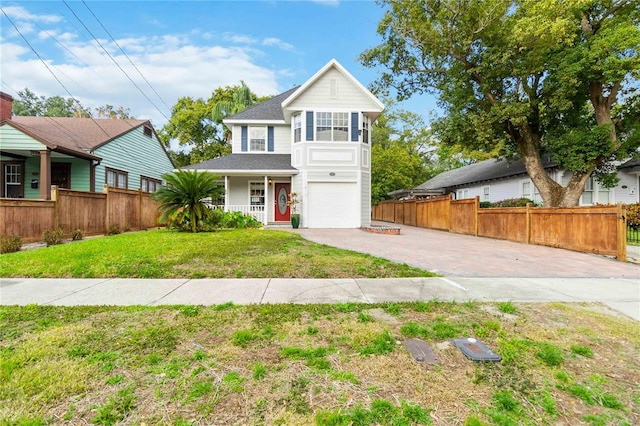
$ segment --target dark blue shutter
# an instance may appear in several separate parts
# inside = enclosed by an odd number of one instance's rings
[[[307,111],[306,114],[306,140],[308,141],[312,141],[313,139],[314,130],[313,111]]]
[[[248,127],[246,126],[242,126],[241,129],[241,151],[243,152],[247,152],[248,150]]]
[[[268,126],[268,132],[267,141],[268,145],[267,148],[268,152],[273,152],[274,150],[274,127],[272,126]]]
[[[351,141],[358,141],[359,139],[359,113],[355,112],[351,112]]]

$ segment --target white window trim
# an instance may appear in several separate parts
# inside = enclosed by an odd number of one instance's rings
[[[302,113],[298,113],[293,116],[292,123],[292,139],[294,143],[298,143],[303,141],[303,115]],[[299,129],[300,131],[300,139],[296,141],[296,130]],[[299,125],[299,127],[295,126]]]
[[[612,196],[613,192],[613,188],[602,188],[599,182],[592,176],[588,179],[592,181],[592,188],[590,191],[592,195],[592,203],[587,203],[583,202],[583,198],[586,191],[587,193],[586,186],[587,185],[585,182],[585,189],[580,196],[580,205],[588,206],[592,205],[603,204],[607,204],[611,203]],[[600,193],[607,193],[607,198],[606,203],[602,200],[600,200]]]
[[[247,131],[247,152],[254,152],[263,153],[268,151],[268,126],[248,126]],[[251,142],[252,138],[251,137],[251,133],[252,129],[264,129],[264,150],[254,150],[253,151]]]
[[[314,119],[313,127],[314,137],[314,142],[329,143],[346,143],[351,142],[352,137],[351,126],[352,119],[351,112],[343,109],[318,109],[313,109]],[[319,140],[317,131],[318,127],[318,113],[332,113],[331,140]],[[347,120],[347,138],[343,141],[339,141],[333,140],[334,122],[333,114],[340,113],[346,114]],[[306,128],[306,123],[305,121],[303,128]]]
[[[490,185],[485,185],[483,186],[482,187],[482,192],[481,196],[482,200],[480,201],[491,201],[491,189]]]
[[[456,190],[456,199],[465,199],[469,198],[469,193],[470,189],[468,188],[463,188]]]
[[[524,179],[519,181],[519,188],[520,198],[528,198],[534,202],[535,203],[541,203],[543,202],[539,192],[537,188],[531,179]],[[532,193],[529,197],[529,195],[525,196],[523,189],[524,183],[530,183],[532,189]]]
[[[252,184],[262,185],[261,186],[264,193],[262,197],[263,199],[263,204],[257,204],[254,206],[262,206],[266,205],[267,189],[263,181],[257,181],[253,180],[248,182],[248,200],[247,204],[248,206],[252,206],[252,199],[251,201],[252,195],[251,191],[252,189]]]

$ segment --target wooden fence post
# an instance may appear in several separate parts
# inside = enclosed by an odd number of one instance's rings
[[[52,185],[51,188],[51,199],[54,203],[54,207],[53,212],[54,215],[53,220],[54,229],[58,229],[59,225],[59,202],[58,198],[59,194],[58,187],[57,185]]]
[[[626,262],[626,251],[627,229],[626,211],[626,207],[619,203],[618,202],[616,215],[617,219],[617,253],[616,258],[620,261]]]
[[[475,201],[474,208],[475,206],[474,219],[475,220],[474,227],[474,236],[477,237],[478,235],[478,228],[479,216],[480,202],[480,198],[481,197],[477,196],[475,197]]]
[[[108,184],[104,184],[103,187],[103,191],[106,195],[105,202],[105,211],[104,230],[104,234],[108,233],[109,226],[110,224],[109,222],[110,204]]]
[[[527,203],[526,206],[526,233],[525,238],[526,244],[530,244],[531,238],[531,212],[530,210],[532,206],[532,203]]]
[[[142,219],[143,215],[142,212],[143,204],[142,197],[143,193],[141,189],[139,189],[138,198],[138,203],[139,207],[138,212],[138,230],[142,230]]]

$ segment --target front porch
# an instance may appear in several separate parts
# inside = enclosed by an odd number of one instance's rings
[[[239,212],[245,215],[249,215],[267,226],[290,226],[291,210],[287,202],[291,191],[291,177],[266,175],[258,176],[227,176],[223,176],[225,192],[224,199],[210,201],[212,207],[228,212]]]

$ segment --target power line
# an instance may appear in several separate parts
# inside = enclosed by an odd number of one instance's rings
[[[154,107],[168,122],[170,120],[160,109],[142,90],[128,74],[118,63],[97,38],[89,29],[85,23],[79,17],[75,12],[69,5],[66,0],[63,0],[63,2],[81,24],[112,61],[129,80],[138,90]]]
[[[82,106],[78,100],[72,94],[57,76],[31,44],[26,38],[7,14],[3,8],[0,8],[3,14],[27,45],[61,86],[75,103],[77,103],[79,109],[82,109]],[[66,128],[60,123],[56,122],[52,117],[45,117],[55,125],[62,129],[62,131],[68,135],[76,136],[72,131]],[[134,156],[116,140],[116,144],[136,163],[144,165],[139,159]],[[88,117],[104,134],[110,140],[112,137],[91,115]],[[124,120],[133,130],[134,126],[127,120]],[[3,80],[2,83],[8,86]]]
[[[133,62],[130,58],[99,19],[84,0],[81,0],[85,6],[100,25],[114,43],[119,49],[129,62],[144,80],[151,89],[157,96],[167,109],[171,111],[171,109],[164,100],[138,68]]]

